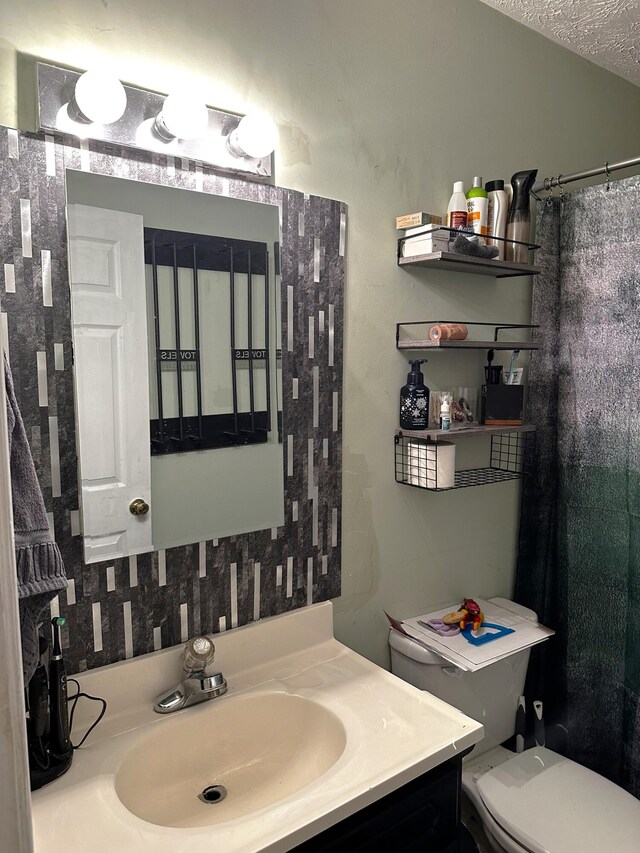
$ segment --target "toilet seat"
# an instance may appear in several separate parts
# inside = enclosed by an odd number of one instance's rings
[[[601,853],[605,850],[614,850],[618,853],[635,853],[640,847],[640,801],[622,789],[595,773],[543,747],[535,747],[512,757],[477,777],[475,784],[483,804],[497,825],[526,851],[533,853],[562,853],[576,849],[583,853]]]

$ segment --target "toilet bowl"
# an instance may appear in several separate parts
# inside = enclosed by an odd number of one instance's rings
[[[544,747],[534,747],[517,754],[499,745],[514,735],[518,698],[523,692],[530,650],[521,650],[475,672],[462,672],[435,653],[413,642],[409,638],[391,629],[389,638],[392,672],[417,687],[430,692],[484,725],[485,737],[463,762],[462,787],[482,823],[487,839],[495,853],[601,853],[610,850],[620,853],[638,853],[640,849],[640,801],[600,775]],[[529,619],[537,619],[533,612],[503,599],[491,599],[494,603]]]

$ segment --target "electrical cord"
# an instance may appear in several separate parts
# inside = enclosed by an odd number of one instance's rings
[[[75,695],[69,698],[69,702],[73,703],[71,708],[69,724],[70,732],[72,729],[75,710],[79,699],[82,697],[87,698],[90,700],[102,703],[102,708],[98,716],[86,732],[81,740],[78,744],[71,744],[74,750],[79,749],[84,743],[88,737],[104,716],[107,708],[107,704],[106,700],[100,697],[96,697],[81,691],[79,682],[73,678],[68,678],[67,681],[72,682],[76,685],[77,691]]]

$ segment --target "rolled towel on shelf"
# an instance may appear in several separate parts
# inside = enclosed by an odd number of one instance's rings
[[[451,252],[455,253],[467,255],[485,259],[495,259],[499,253],[498,246],[488,246],[481,243],[479,237],[472,237],[470,240],[460,233],[450,245]]]
[[[461,323],[443,323],[432,327],[429,332],[429,336],[432,341],[447,340],[465,340],[468,335],[468,330],[467,326]]]

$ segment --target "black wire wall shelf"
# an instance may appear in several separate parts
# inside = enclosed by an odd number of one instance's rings
[[[541,268],[529,263],[520,263],[484,258],[447,251],[440,251],[415,255],[407,255],[406,242],[423,235],[409,235],[398,239],[397,262],[400,267],[415,266],[454,271],[458,273],[488,275],[498,278],[540,274]],[[430,234],[446,238],[452,235],[477,236],[471,231],[463,231],[440,226],[431,229]],[[540,247],[538,244],[507,240],[489,235],[491,239],[505,244],[514,242],[526,249],[529,257]]]
[[[532,340],[505,340],[499,338],[500,333],[506,331],[532,330],[539,327],[534,324],[521,324],[466,322],[455,320],[400,321],[396,326],[396,347],[400,350],[442,350],[447,349],[504,350],[533,351],[538,349],[538,345]],[[432,340],[428,337],[429,327],[446,324],[461,324],[471,328],[472,332],[478,331],[482,334],[492,329],[493,339],[437,340]],[[412,326],[427,327],[427,337],[421,336],[417,337],[413,331],[408,329]]]
[[[535,427],[530,424],[517,427],[494,427],[489,427],[482,430],[450,430],[443,434],[438,430],[428,431],[428,437],[415,437],[417,433],[398,430],[394,438],[395,452],[395,479],[397,483],[432,492],[441,492],[520,479],[530,472],[533,446],[535,439]],[[455,471],[453,485],[443,485],[438,456],[442,449],[430,438],[434,435],[446,435],[451,439],[465,434],[470,435],[491,434],[490,462],[487,467]]]

